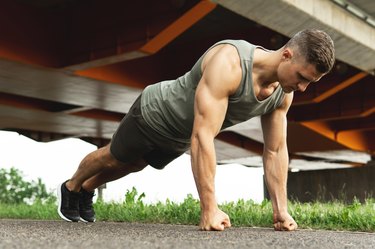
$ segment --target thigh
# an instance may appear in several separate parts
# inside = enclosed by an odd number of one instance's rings
[[[175,159],[183,154],[186,150],[175,150],[177,149],[171,147],[170,150],[166,150],[159,148],[156,149],[151,151],[144,155],[144,160],[151,166],[157,169],[162,169]]]
[[[141,131],[136,121],[137,117],[139,114],[137,111],[139,107],[140,103],[140,96],[134,103],[133,105],[120,123],[117,129],[112,138],[110,146],[110,151],[114,158],[119,161],[123,163],[132,163],[138,161],[143,158],[143,156],[154,149],[153,145],[144,135]]]
[[[138,158],[133,160],[123,160],[121,161],[116,158],[111,151],[111,143],[100,149],[98,150],[102,150],[99,156],[101,157],[96,160],[102,160],[106,163],[109,164],[111,168],[121,167],[126,168],[133,168],[135,172],[142,169],[149,164],[142,158]],[[122,161],[127,161],[125,162]]]
[[[120,124],[112,139],[110,149],[113,156],[118,160],[124,163],[130,163],[142,159],[154,168],[161,169],[165,167],[169,163],[189,149],[190,145],[172,140],[160,134],[151,128],[142,117],[140,106],[140,96],[135,102]]]
[[[190,144],[177,141],[171,139],[160,134],[156,131],[151,128],[142,117],[136,120],[139,126],[141,131],[150,143],[153,145],[151,150],[146,153],[143,158],[148,164],[157,169],[162,169],[168,164],[178,157],[184,153],[190,148]]]

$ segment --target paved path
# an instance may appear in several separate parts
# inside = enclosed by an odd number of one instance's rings
[[[330,231],[300,230],[293,232],[276,232],[272,229],[262,228],[243,228],[233,227],[223,232],[207,232],[199,231],[196,226],[176,225],[131,223],[100,222],[88,224],[84,223],[71,223],[63,221],[4,220],[0,220],[0,249],[19,248],[37,249],[50,248],[54,249],[61,248],[132,248],[136,249],[167,248],[189,249],[200,248],[204,249],[209,248],[231,249],[250,248],[286,248],[290,249],[299,248],[375,248],[375,233],[336,232]]]

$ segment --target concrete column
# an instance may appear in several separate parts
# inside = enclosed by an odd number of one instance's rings
[[[341,169],[334,169],[309,171],[289,172],[288,177],[288,182],[287,186],[288,190],[288,196],[289,200],[297,200],[301,202],[312,202],[318,200],[324,202],[334,200],[341,200],[347,202],[352,202],[355,197],[362,202],[367,198],[371,197],[375,198],[375,161],[371,161],[368,165],[361,167]],[[265,198],[270,198],[265,186]]]

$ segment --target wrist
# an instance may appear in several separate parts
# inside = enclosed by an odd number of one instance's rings
[[[275,210],[274,208],[273,212],[273,216],[276,217],[280,217],[284,216],[288,214],[288,212],[287,208],[283,209],[279,209]]]
[[[207,196],[202,196],[200,199],[200,207],[202,212],[211,212],[217,209],[218,207],[215,196],[210,195],[205,195]]]
[[[273,194],[271,197],[273,212],[276,213],[286,213],[288,209],[287,210],[288,201],[286,195],[286,194],[277,193],[273,193]]]

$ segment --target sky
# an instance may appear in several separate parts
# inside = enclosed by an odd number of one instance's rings
[[[64,139],[47,143],[37,142],[33,140],[14,132],[0,131],[0,168],[4,168],[8,169],[12,167],[19,169],[23,174],[25,180],[29,181],[41,178],[42,182],[46,185],[47,189],[55,193],[58,184],[70,178],[77,168],[81,160],[89,153],[95,150],[96,146],[76,138]],[[184,154],[167,166],[162,170],[157,170],[149,166],[144,169],[143,171],[131,174],[116,181],[108,183],[103,193],[104,200],[118,202],[123,200],[127,190],[131,190],[134,186],[139,193],[145,193],[146,197],[143,199],[145,203],[154,203],[158,201],[164,202],[167,199],[176,202],[180,202],[184,200],[188,194],[192,194],[198,200],[198,196],[193,177],[190,164],[190,155]],[[222,203],[244,199],[246,200],[251,199],[258,203],[263,200],[263,168],[251,168],[236,164],[229,164],[227,165],[217,165],[215,188],[216,188],[216,196],[218,203]]]

